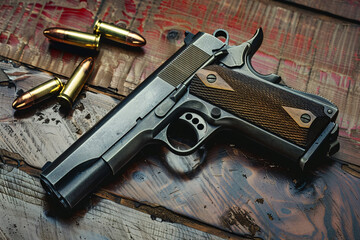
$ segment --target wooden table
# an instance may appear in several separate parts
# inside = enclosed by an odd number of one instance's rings
[[[197,0],[171,1],[148,1],[128,0],[124,1],[88,0],[77,3],[73,1],[0,1],[0,56],[0,201],[0,239],[132,239],[195,239],[243,238],[288,239],[318,238],[333,239],[359,239],[360,233],[360,104],[360,1],[321,1],[291,0],[284,2],[270,0],[214,1]],[[39,183],[40,168],[48,161],[52,161],[101,118],[182,45],[184,31],[211,33],[218,28],[225,28],[230,34],[230,44],[235,45],[249,39],[258,27],[262,27],[265,35],[263,44],[252,60],[252,64],[261,73],[275,73],[281,76],[286,84],[296,89],[318,94],[334,102],[340,109],[339,119],[341,148],[331,161],[307,173],[301,173],[281,162],[271,151],[261,149],[229,133],[217,139],[209,146],[206,160],[200,164],[196,156],[181,158],[158,146],[143,150],[122,172],[110,179],[71,213],[65,213],[53,206]],[[10,106],[16,95],[57,75],[66,81],[80,61],[90,55],[97,57],[95,71],[71,112],[65,116],[54,99],[26,111],[16,113]],[[99,54],[49,43],[42,34],[44,28],[56,26],[90,32],[96,18],[121,25],[140,33],[148,40],[144,49],[134,49],[106,41],[102,43]]]

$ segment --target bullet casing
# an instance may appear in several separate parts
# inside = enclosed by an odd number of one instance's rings
[[[95,34],[99,34],[113,41],[132,46],[139,47],[143,46],[147,43],[146,42],[145,38],[139,34],[129,30],[121,28],[113,24],[111,24],[97,20],[94,26],[94,32]]]
[[[58,100],[61,105],[62,106],[69,109],[72,108],[73,103],[85,84],[88,78],[91,74],[93,70],[94,64],[94,60],[91,56],[82,61],[76,69],[68,81],[63,89],[60,93],[58,97]]]
[[[67,44],[85,48],[92,49],[98,51],[100,39],[100,35],[96,34],[94,34],[73,30],[61,28],[49,28],[44,30],[44,35],[51,40],[54,41]]]
[[[58,94],[63,88],[63,84],[59,78],[56,77],[39,85],[26,92],[17,98],[13,103],[13,108],[18,110],[25,109],[32,106],[53,96]]]

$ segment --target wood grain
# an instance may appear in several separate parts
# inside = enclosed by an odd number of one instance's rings
[[[318,10],[319,10],[333,14],[338,16],[357,21],[360,21],[360,12],[359,14],[360,2],[357,0],[324,0],[320,1],[302,0],[285,0],[288,2],[294,3]]]
[[[162,221],[161,219],[152,217],[148,214],[143,213],[108,200],[102,199],[93,199],[91,206],[87,209],[82,209],[70,215],[54,211],[45,198],[45,193],[37,178],[32,177],[17,169],[0,163],[0,203],[2,216],[0,220],[0,239],[52,239],[56,236],[57,239],[181,239],[189,239],[195,236],[198,239],[222,239],[213,235],[179,224]]]
[[[0,63],[0,128],[0,148],[2,152],[19,157],[33,166],[40,167],[47,161],[54,159],[119,101],[93,92],[84,92],[78,101],[73,112],[66,116],[62,115],[56,102],[50,101],[21,114],[15,113],[11,108],[11,103],[20,89],[25,90],[51,78],[52,74],[23,67],[15,62],[7,62],[9,58],[61,75],[63,79],[70,76],[77,64],[89,54],[97,56],[96,69],[89,82],[94,89],[105,89],[125,96],[182,45],[184,31],[203,31],[211,33],[218,28],[224,28],[229,31],[231,44],[238,44],[249,39],[258,27],[263,27],[265,35],[264,43],[252,61],[255,68],[264,74],[274,72],[283,77],[284,82],[294,88],[319,94],[338,104],[340,111],[339,119],[342,146],[338,157],[359,163],[360,131],[359,59],[360,39],[360,26],[356,23],[272,1],[229,0],[225,1],[190,0],[178,1],[83,1],[79,4],[72,1],[38,1],[28,1],[0,2],[0,55],[7,58]],[[105,184],[102,191],[117,198],[122,196],[155,206],[161,205],[173,211],[237,234],[267,238],[301,239],[306,238],[324,238],[353,239],[359,235],[359,172],[357,167],[335,163],[328,163],[303,176],[285,165],[277,164],[277,157],[270,152],[260,151],[244,141],[230,138],[221,138],[208,149],[208,157],[201,165],[196,156],[192,158],[169,157],[169,151],[156,148],[144,151],[121,173]],[[144,49],[134,49],[104,41],[98,54],[57,45],[50,44],[41,33],[44,28],[56,25],[90,32],[95,18],[125,26],[144,35],[149,42]],[[32,209],[38,214],[29,216],[42,226],[44,231],[52,234],[56,229],[45,224],[54,223],[74,230],[74,222],[68,223],[54,217],[45,221],[39,213],[42,207],[36,197],[29,197],[28,206],[6,195],[5,208],[9,208],[10,220],[15,220],[13,212],[26,217],[27,210]],[[13,225],[0,230],[0,237],[28,236],[15,233]],[[12,189],[7,180],[2,182],[3,189]],[[21,206],[19,210],[14,210],[10,203]],[[20,190],[33,192],[31,182],[28,190]],[[20,219],[21,227],[28,221]]]
[[[17,94],[28,90],[52,78],[51,74],[21,66],[15,65],[12,63],[0,62],[0,71],[7,77],[0,80],[8,85],[0,87],[0,133],[2,137],[0,138],[1,148],[13,152],[18,153],[27,158],[27,163],[36,167],[41,167],[48,161],[52,161],[64,151],[77,139],[87,131],[119,102],[118,100],[108,96],[91,92],[83,92],[75,103],[74,108],[70,113],[65,114],[60,111],[60,106],[55,99],[51,99],[38,105],[28,110],[17,112],[12,109],[11,105]]]
[[[340,163],[328,163],[312,172],[305,175],[277,163],[276,159],[269,157],[271,153],[265,153],[257,147],[251,147],[244,141],[231,141],[231,136],[227,135],[215,143],[209,150],[205,163],[201,165],[191,174],[180,174],[168,166],[164,169],[164,155],[156,156],[159,150],[149,150],[134,160],[123,173],[118,175],[109,186],[104,186],[109,191],[121,196],[125,195],[143,202],[158,204],[174,211],[190,215],[197,220],[210,222],[221,228],[235,233],[263,238],[289,238],[293,239],[314,238],[346,238],[347,235],[355,237],[359,230],[359,214],[357,207],[360,193],[357,187],[360,183],[360,179],[342,169]],[[263,153],[254,155],[255,151]]]

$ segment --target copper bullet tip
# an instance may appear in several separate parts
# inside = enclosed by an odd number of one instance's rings
[[[146,41],[144,37],[137,33],[127,29],[118,26],[113,24],[104,22],[100,20],[97,20],[94,26],[94,33],[96,34],[100,34],[103,36],[102,37],[110,39],[110,40],[135,47],[141,47],[145,45]]]
[[[65,37],[66,30],[62,28],[48,28],[43,31],[43,33],[44,35],[51,40],[56,41],[63,40]]]
[[[146,41],[144,37],[137,33],[130,31],[128,35],[127,36],[127,41],[129,44],[130,45],[138,47],[142,47],[142,46],[146,45]]]
[[[12,105],[13,109],[18,110],[22,110],[31,107],[33,105],[33,101],[32,96],[29,92],[27,92],[15,99]]]
[[[13,101],[12,107],[16,110],[20,110],[28,108],[55,95],[56,95],[60,92],[63,87],[63,84],[59,78],[56,77],[43,83],[35,87],[24,93]]]
[[[80,63],[80,64],[87,74],[92,72],[94,67],[94,59],[93,57],[89,57],[85,59]]]

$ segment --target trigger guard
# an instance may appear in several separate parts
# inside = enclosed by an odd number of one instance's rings
[[[199,148],[201,147],[201,143],[199,142],[194,146],[188,149],[186,149],[184,150],[175,148],[168,140],[167,135],[166,137],[166,132],[168,128],[169,127],[165,127],[155,138],[155,139],[160,141],[165,144],[168,149],[175,154],[181,156],[185,156],[189,155],[193,153]]]
[[[186,112],[178,119],[185,121],[192,126],[196,133],[197,141],[195,145],[187,149],[179,149],[174,147],[170,142],[168,136],[168,131],[169,127],[172,123],[168,124],[154,139],[158,140],[164,143],[170,151],[177,155],[184,156],[189,155],[193,153],[197,150],[202,147],[202,143],[203,143],[208,132],[208,125],[204,119],[199,115],[195,113],[191,112]]]

